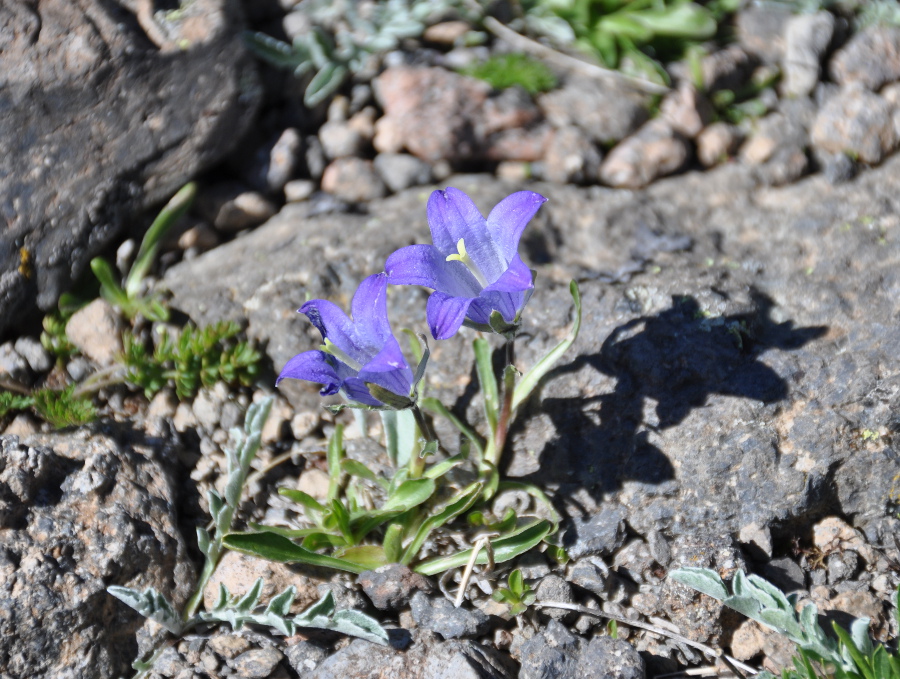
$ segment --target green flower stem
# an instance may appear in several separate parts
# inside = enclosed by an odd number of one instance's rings
[[[185,622],[191,619],[196,613],[203,599],[205,589],[210,579],[215,571],[222,553],[221,540],[217,535],[214,539],[215,548],[214,546],[211,552],[215,557],[206,559],[193,594],[186,604],[182,617]]]
[[[485,461],[494,467],[498,468],[505,445],[511,421],[513,417],[513,400],[515,389],[515,383],[517,372],[514,366],[514,337],[508,337],[505,345],[506,363],[503,373],[503,389],[502,400],[496,428],[493,438],[489,441],[485,455]]]

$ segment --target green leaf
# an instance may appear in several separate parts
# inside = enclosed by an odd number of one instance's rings
[[[580,292],[576,281],[572,280],[570,284],[570,293],[574,303],[575,316],[572,328],[566,338],[562,341],[525,374],[515,389],[512,406],[514,412],[530,395],[537,386],[542,378],[546,375],[576,340],[581,325],[582,311]]]
[[[405,551],[401,560],[402,564],[407,565],[414,560],[425,541],[432,531],[450,521],[469,509],[477,499],[483,488],[481,483],[473,483],[465,488],[452,500],[437,510],[423,522]]]
[[[526,552],[538,544],[549,534],[554,526],[547,520],[537,520],[521,527],[512,533],[492,540],[493,558],[496,563],[502,563]],[[472,554],[472,548],[449,556],[430,560],[417,565],[412,569],[424,575],[432,575],[463,566],[469,562]],[[487,564],[489,555],[482,549],[476,559],[476,564]]]
[[[358,574],[363,572],[367,569],[349,561],[316,553],[302,547],[282,536],[267,530],[263,532],[249,533],[228,533],[223,538],[223,544],[226,548],[243,553],[261,557],[273,561],[287,563],[302,563],[314,566],[326,567]]]
[[[262,33],[248,31],[243,34],[244,41],[248,48],[257,56],[277,67],[295,69],[304,64],[311,65],[308,51],[301,49]]]
[[[473,343],[476,369],[482,393],[485,416],[493,439],[497,429],[500,407],[498,388],[496,377],[494,373],[492,361],[492,350],[487,340],[483,338],[476,338]]]
[[[161,211],[149,228],[144,237],[134,262],[125,281],[124,288],[126,296],[130,299],[135,299],[140,291],[141,283],[149,271],[158,252],[162,239],[174,223],[188,211],[196,195],[197,185],[193,181],[183,187],[175,194]],[[151,313],[155,313],[159,309],[152,309]]]
[[[330,478],[327,498],[329,501],[333,500],[337,497],[340,490],[341,470],[341,461],[344,455],[343,446],[343,425],[337,424],[328,444],[326,456],[326,460]]]
[[[348,74],[348,69],[342,64],[330,62],[320,68],[308,86],[304,96],[304,104],[308,107],[313,108],[333,94],[342,85]]]
[[[354,563],[367,569],[371,570],[390,563],[382,546],[373,545],[359,545],[339,550],[335,553],[335,557]]]
[[[373,383],[365,382],[366,386],[369,390],[372,396],[380,401],[390,408],[396,410],[402,410],[410,408],[414,406],[415,402],[407,396],[398,395],[391,391]]]
[[[508,586],[510,591],[518,597],[521,598],[525,591],[525,585],[521,570],[517,568],[511,572],[508,578]]]
[[[655,35],[696,40],[704,40],[711,37],[716,33],[717,25],[715,18],[707,9],[692,2],[676,4],[664,9],[649,9],[628,14],[633,19],[641,24]]]
[[[408,480],[403,482],[390,496],[381,509],[387,511],[406,511],[427,501],[434,493],[436,489],[436,484],[433,478],[425,478]]]
[[[386,480],[377,477],[370,469],[360,462],[355,460],[344,458],[341,463],[344,473],[371,481],[380,484]]]
[[[106,260],[101,257],[96,257],[90,261],[90,266],[94,274],[99,281],[101,286],[101,295],[110,303],[124,309],[129,306],[129,299],[122,288],[116,280],[116,277],[111,266]]]
[[[466,458],[463,455],[459,454],[450,457],[443,461],[435,464],[430,467],[425,471],[424,476],[430,479],[438,479],[452,469],[458,466],[464,462]]]
[[[277,493],[311,510],[320,514],[325,511],[325,507],[311,496],[304,492],[296,489],[284,488],[279,488]]]
[[[652,29],[646,26],[636,18],[640,13],[624,13],[620,14],[613,14],[603,17],[597,26],[597,30],[617,37],[622,36],[627,37],[637,42],[646,42],[652,39],[654,33]]]
[[[852,636],[843,628],[835,622],[832,622],[832,627],[835,633],[846,649],[859,671],[865,679],[874,679],[874,673],[860,649],[858,649]]]
[[[349,511],[339,499],[335,499],[330,502],[329,508],[332,516],[337,523],[339,530],[350,545],[356,542],[350,523],[351,519]]]
[[[402,555],[402,548],[403,526],[399,524],[390,524],[385,532],[383,546],[385,557],[388,563],[399,563]]]
[[[871,656],[874,652],[874,648],[871,640],[869,636],[869,630],[870,622],[869,618],[859,618],[852,623],[850,629],[851,637],[856,647],[866,656]]]

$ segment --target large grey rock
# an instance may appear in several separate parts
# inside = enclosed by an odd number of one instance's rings
[[[644,679],[644,666],[642,658],[628,642],[599,635],[589,641],[568,632],[559,622],[551,621],[543,631],[533,637],[524,644],[521,651],[521,668],[518,679],[554,679],[563,677],[577,679],[609,678],[626,679]]]
[[[493,649],[469,640],[456,640],[440,641],[425,631],[416,631],[413,636],[413,643],[407,651],[401,652],[389,647],[378,646],[366,641],[356,640],[329,657],[308,675],[311,679],[346,679],[350,677],[362,679],[374,679],[378,677],[393,677],[405,679],[512,679],[515,675],[511,661]]]
[[[821,60],[832,38],[835,20],[834,15],[827,11],[823,10],[812,14],[800,14],[789,19],[785,29],[786,48],[783,63],[784,81],[782,86],[785,94],[789,96],[805,96],[810,94],[817,84],[821,68]]]
[[[540,107],[549,121],[558,129],[572,124],[580,128],[593,142],[603,144],[619,141],[633,132],[649,118],[649,101],[646,96],[620,85],[596,79],[573,77],[560,88],[542,95],[538,100]],[[617,102],[614,106],[609,105],[611,101]]]
[[[138,653],[146,653],[153,638],[144,618],[106,592],[108,584],[142,589],[153,586],[177,606],[184,605],[195,577],[177,523],[178,498],[173,473],[175,457],[124,432],[95,432],[84,429],[68,434],[35,435],[20,443],[16,437],[0,437],[0,622],[0,634],[4,640],[0,661],[0,676],[45,679],[103,679],[125,675]]]
[[[812,523],[826,512],[843,511],[861,528],[885,517],[897,464],[886,442],[874,449],[858,449],[849,430],[889,430],[900,401],[900,381],[892,377],[900,343],[893,322],[900,285],[900,246],[893,235],[900,206],[900,159],[891,159],[852,182],[832,188],[822,176],[777,189],[761,186],[752,169],[737,164],[660,181],[640,192],[534,184],[549,200],[523,235],[522,257],[538,266],[537,289],[524,315],[524,333],[516,348],[518,365],[526,370],[557,342],[571,319],[568,278],[579,276],[585,312],[580,338],[515,424],[504,466],[508,474],[528,477],[556,492],[558,506],[571,516],[591,516],[610,506],[627,507],[627,523],[640,535],[656,529],[677,538],[702,528],[728,535],[751,523],[772,528],[774,538]],[[346,306],[361,278],[379,270],[395,247],[430,239],[424,217],[427,192],[417,188],[371,205],[369,214],[295,218],[291,207],[249,236],[170,270],[165,281],[174,292],[174,303],[200,322],[223,318],[248,319],[250,335],[267,340],[267,353],[278,370],[293,355],[320,344],[318,334],[296,310],[309,294]],[[428,389],[481,427],[479,403],[459,377],[469,374],[471,331],[463,330],[461,338],[432,344]],[[398,287],[388,295],[393,328],[425,329],[424,292]],[[483,176],[460,177],[447,182],[469,192],[484,212],[515,188]],[[322,403],[315,386],[285,381],[281,386],[298,409],[318,409]]]
[[[889,26],[871,26],[859,32],[835,54],[830,63],[830,72],[835,81],[841,84],[859,83],[871,90],[877,90],[886,84],[900,80],[900,28]]]
[[[820,109],[811,130],[811,141],[824,151],[834,153],[848,153],[865,163],[876,164],[895,149],[900,141],[894,122],[894,107],[883,98],[857,84],[843,89]]]
[[[190,4],[175,22],[149,11],[153,3],[49,0],[39,3],[5,3],[0,10],[0,188],[0,220],[5,226],[0,237],[0,335],[39,310],[47,311],[84,271],[90,259],[112,242],[141,211],[165,199],[194,174],[222,157],[236,143],[258,101],[252,64],[241,45],[237,0],[199,0]]]

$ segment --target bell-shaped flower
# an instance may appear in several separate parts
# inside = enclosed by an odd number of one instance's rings
[[[326,300],[310,300],[299,309],[321,333],[324,343],[319,350],[308,351],[295,356],[285,366],[275,384],[286,378],[300,379],[324,385],[320,393],[325,396],[341,392],[346,398],[357,403],[378,407],[386,404],[373,396],[368,385],[375,385],[405,400],[409,398],[413,384],[413,374],[403,355],[398,342],[392,333],[387,316],[387,277],[382,273],[367,277],[359,286],[351,302],[352,321],[336,304]]]
[[[518,244],[524,228],[546,199],[535,192],[521,191],[508,196],[495,206],[486,220],[471,199],[463,191],[451,187],[431,193],[427,205],[427,215],[434,245],[412,245],[396,251],[388,258],[385,268],[390,284],[419,285],[435,290],[427,302],[427,318],[434,339],[446,339],[454,335],[466,320],[477,327],[497,327],[491,321],[492,312],[499,312],[506,324],[514,325],[533,290],[532,272],[519,257]]]

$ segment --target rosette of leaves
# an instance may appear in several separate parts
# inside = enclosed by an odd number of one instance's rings
[[[316,106],[336,92],[351,74],[359,74],[366,70],[371,58],[397,48],[401,40],[420,36],[428,24],[429,17],[443,13],[457,4],[451,0],[386,0],[365,5],[357,0],[305,0],[301,8],[313,24],[307,33],[298,36],[289,44],[260,32],[249,32],[245,34],[246,45],[259,57],[277,67],[289,69],[298,77],[310,73],[314,74],[304,93],[304,103],[309,107]]]
[[[424,575],[432,575],[465,565],[472,556],[472,548],[433,558],[423,558],[425,544],[438,532],[466,533],[466,525],[456,529],[451,524],[479,503],[487,483],[486,475],[462,486],[448,479],[448,473],[466,461],[462,454],[429,465],[419,478],[410,478],[407,468],[400,469],[388,480],[377,475],[359,462],[346,458],[342,440],[342,428],[338,426],[328,444],[327,457],[330,480],[327,496],[322,502],[299,490],[284,488],[278,492],[299,505],[308,525],[299,529],[253,524],[253,532],[225,534],[223,545],[230,549],[276,561],[327,567],[357,574],[390,563],[401,563]],[[551,521],[529,517],[518,519],[514,516],[491,542],[494,561],[499,563],[512,559],[537,545],[556,528]],[[374,508],[365,507],[361,481],[379,488],[384,501]],[[477,563],[488,563],[487,553],[480,553]],[[398,439],[409,440],[413,438],[404,434]]]
[[[526,583],[520,569],[514,569],[508,577],[507,588],[496,588],[492,594],[492,598],[498,602],[508,604],[511,615],[516,616],[524,612],[536,599],[536,595],[532,588]]]

